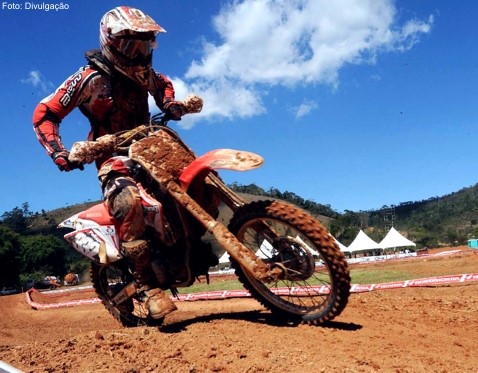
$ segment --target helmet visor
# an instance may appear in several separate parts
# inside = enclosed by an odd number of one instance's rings
[[[152,54],[153,49],[156,47],[156,42],[155,37],[148,36],[147,38],[138,38],[138,35],[125,35],[121,36],[115,36],[116,41],[115,46],[118,52],[122,55],[131,66],[147,64],[151,62]]]

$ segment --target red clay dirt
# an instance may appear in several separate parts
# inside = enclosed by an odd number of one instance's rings
[[[478,281],[461,284],[399,289],[351,294],[348,305],[342,314],[326,326],[284,325],[273,318],[270,313],[253,299],[237,299],[213,301],[177,302],[179,310],[167,316],[162,328],[143,327],[127,329],[120,326],[100,304],[55,309],[35,310],[28,305],[25,294],[0,297],[0,360],[24,372],[292,372],[478,372]],[[458,254],[360,265],[352,268],[364,268],[406,271],[416,277],[434,275],[478,273],[478,253],[470,249]],[[94,298],[94,292],[85,292],[75,297]],[[40,295],[35,301],[42,302]]]

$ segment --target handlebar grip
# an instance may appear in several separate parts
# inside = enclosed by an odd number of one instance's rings
[[[111,153],[114,151],[116,144],[116,135],[105,135],[94,141],[83,141],[75,142],[72,147],[68,159],[71,162],[77,162],[87,164],[91,163],[105,154]]]

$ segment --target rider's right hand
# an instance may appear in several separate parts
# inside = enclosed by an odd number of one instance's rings
[[[52,154],[52,158],[54,162],[58,167],[60,171],[64,171],[68,172],[74,169],[77,169],[84,170],[84,167],[82,163],[78,162],[73,162],[68,160],[69,152],[67,151],[59,151],[61,152],[56,152]]]

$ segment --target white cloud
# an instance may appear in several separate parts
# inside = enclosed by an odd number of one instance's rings
[[[292,109],[293,114],[294,112],[295,119],[299,119],[307,115],[312,111],[318,107],[318,106],[315,102],[308,100],[304,100],[304,102],[299,105],[299,106]]]
[[[206,41],[203,46],[203,55],[200,61],[194,61],[190,66],[181,85],[196,91],[205,98],[204,116],[222,116],[228,118],[261,114],[265,112],[261,100],[268,87],[279,86],[287,88],[298,85],[321,84],[338,86],[340,69],[347,64],[375,63],[378,54],[392,51],[405,52],[419,42],[421,36],[430,32],[434,20],[431,15],[426,21],[414,19],[399,25],[393,0],[243,0],[231,2],[212,20],[220,41]]]
[[[51,91],[54,87],[53,83],[49,81],[47,81],[45,77],[37,70],[33,70],[29,72],[29,77],[25,79],[21,79],[21,83],[31,84],[33,87],[38,88],[44,93],[47,93]]]
[[[212,81],[196,83],[192,84],[191,89],[192,92],[201,92],[204,102],[203,114],[206,116],[219,115],[231,119],[235,117],[249,117],[266,112],[263,107],[261,98],[256,91],[247,86],[237,82],[233,82],[226,80],[212,80]]]
[[[204,104],[202,112],[198,114],[184,116],[178,125],[184,128],[190,128],[199,120],[206,118],[211,118],[224,117],[228,119],[250,117],[264,113],[265,111],[261,98],[256,91],[240,84],[233,84],[227,80],[221,81],[199,81],[188,85],[186,81],[179,78],[171,78],[175,89],[175,96],[177,100],[183,100],[188,94],[197,94],[203,98]],[[159,111],[151,96],[149,102],[150,110],[154,113]]]
[[[420,34],[429,33],[434,22],[434,18],[433,15],[430,15],[427,22],[422,22],[415,20],[408,21],[399,31],[396,38],[396,49],[402,51],[408,50],[418,43]]]

